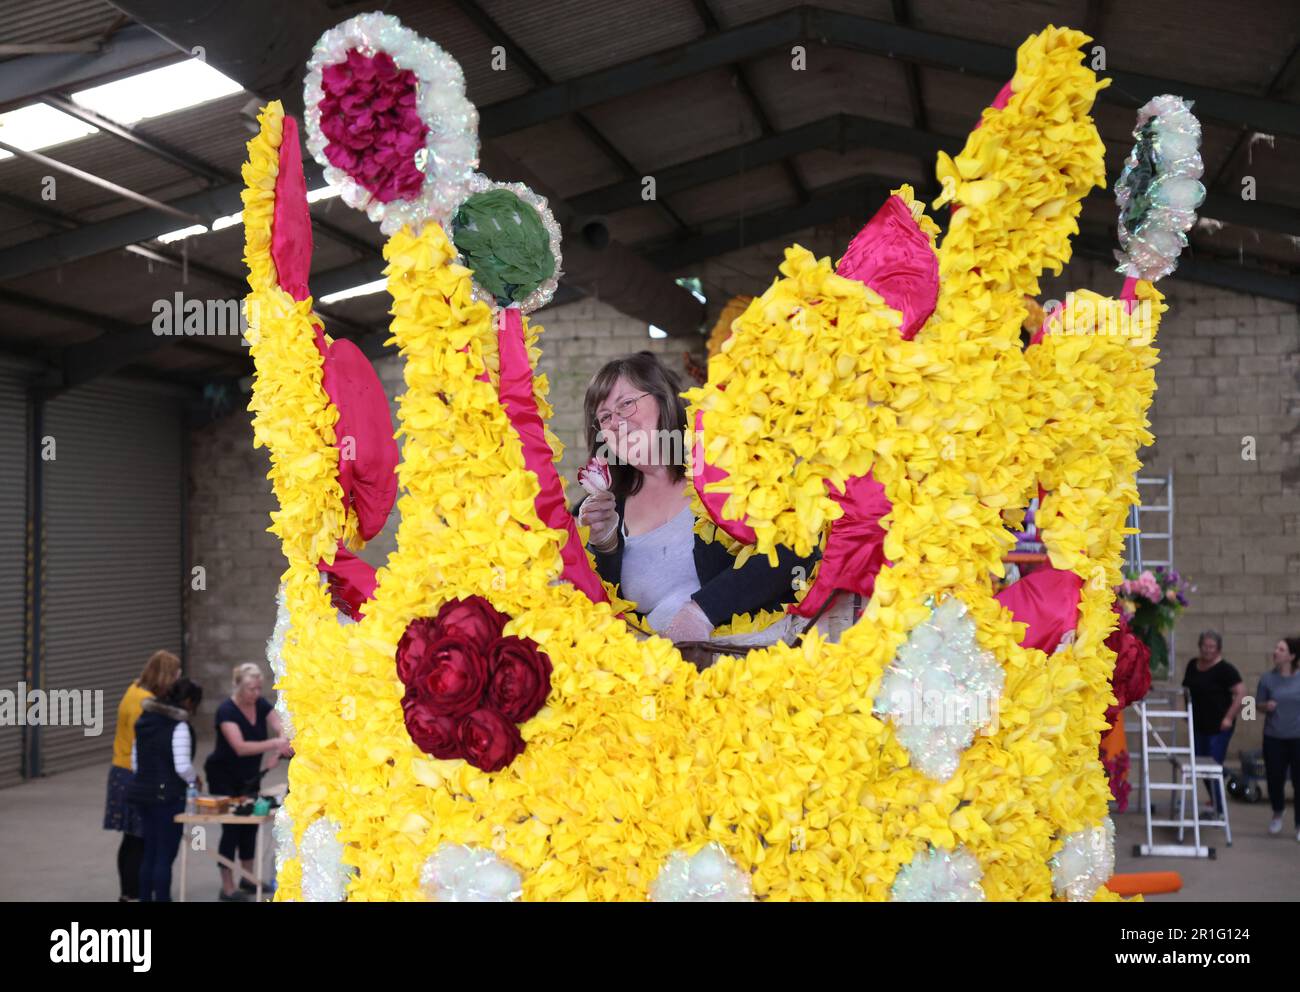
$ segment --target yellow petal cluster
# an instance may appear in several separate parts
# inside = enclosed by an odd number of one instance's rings
[[[336,484],[317,464],[330,429],[320,404],[310,313],[256,283],[272,273],[265,243],[249,241],[255,296],[269,304],[254,350],[259,440],[271,450],[292,628],[285,642],[283,690],[298,727],[287,804],[298,835],[318,816],[337,821],[348,862],[359,868],[347,895],[352,900],[418,900],[420,865],[445,841],[489,847],[522,873],[526,900],[643,900],[669,854],[717,841],[751,878],[758,898],[776,900],[888,899],[896,872],[926,846],[966,848],[981,864],[985,895],[996,900],[1053,898],[1049,862],[1065,835],[1097,824],[1106,813],[1107,783],[1097,757],[1114,656],[1106,647],[1125,516],[1153,389],[1160,294],[1140,283],[1136,334],[1100,334],[1120,304],[1086,293],[1072,300],[1059,331],[1026,353],[1017,343],[1026,273],[1060,255],[1054,226],[1025,220],[1021,199],[956,187],[983,234],[966,242],[971,269],[948,267],[944,278],[970,291],[949,294],[914,341],[900,341],[898,316],[875,293],[794,245],[772,286],[745,309],[690,402],[703,412],[710,459],[727,472],[731,512],[748,514],[764,552],[782,542],[804,552],[819,545],[838,510],[824,486],[871,470],[891,501],[884,568],[863,617],[834,645],[814,634],[696,672],[665,639],[639,639],[617,615],[623,604],[594,604],[558,579],[563,533],[543,526],[533,505],[538,486],[496,396],[496,326],[439,226],[396,233],[385,248],[394,340],[405,360],[398,549],[381,570],[364,622],[341,627],[316,574],[314,552],[342,534],[346,521],[328,513]],[[507,769],[489,776],[462,761],[433,760],[413,745],[403,726],[394,650],[408,622],[464,595],[482,595],[512,618],[506,631],[535,639],[555,667],[547,706],[521,728],[527,748]],[[938,783],[913,769],[891,726],[872,713],[883,671],[934,602],[952,595],[967,604],[981,645],[1002,663],[1007,677],[992,726],[976,737],[950,780]],[[1040,482],[1050,491],[1040,518],[1054,561],[1085,578],[1076,643],[1052,657],[1018,646],[1023,630],[991,596],[1013,523]],[[1077,34],[1050,30],[1022,47],[1010,113],[1025,119],[1009,129],[992,113],[981,130],[1052,160],[1091,162],[1084,96],[1094,94],[1062,50]],[[1007,155],[962,180],[1033,183]],[[301,863],[289,859],[276,898],[300,898]],[[1056,125],[1074,133],[1084,148],[1067,154]],[[770,617],[736,617],[731,630],[756,629]],[[265,162],[249,176],[250,188],[265,189]],[[534,394],[545,411],[546,381],[537,376]],[[526,325],[532,361],[540,329]],[[992,232],[1018,226],[1006,243]]]

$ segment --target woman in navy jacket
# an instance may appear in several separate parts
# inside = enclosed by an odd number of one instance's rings
[[[197,777],[193,763],[195,743],[189,721],[202,700],[202,688],[192,681],[182,678],[176,682],[164,700],[148,699],[142,703],[142,714],[135,724],[135,740],[132,751],[132,766],[135,776],[127,791],[127,799],[139,809],[142,823],[144,848],[140,872],[140,901],[170,901],[171,868],[182,836],[182,826],[174,821],[175,816],[183,811],[188,787]]]

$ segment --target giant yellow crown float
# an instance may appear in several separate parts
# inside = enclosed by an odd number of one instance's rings
[[[1009,899],[1102,898],[1114,855],[1098,742],[1110,696],[1112,600],[1154,379],[1161,296],[1149,281],[1130,279],[1124,301],[1077,292],[1036,344],[1023,348],[1019,331],[1040,272],[1067,262],[1082,197],[1104,182],[1103,147],[1088,112],[1103,82],[1081,64],[1082,33],[1049,27],[1020,46],[1015,75],[956,158],[940,155],[941,205],[954,211],[944,240],[905,186],[891,196],[892,214],[937,274],[937,291],[921,314],[900,312],[878,291],[797,245],[787,248],[778,278],[748,305],[690,401],[695,436],[700,526],[739,554],[826,548],[849,511],[854,480],[870,479],[889,510],[878,516],[884,550],[861,618],[833,643],[816,630],[698,671],[666,640],[633,631],[617,593],[594,578],[554,472],[560,446],[545,428],[547,381],[534,371],[540,332],[523,314],[548,299],[559,274],[559,236],[541,198],[475,174],[478,121],[453,60],[388,17],[371,13],[342,24],[320,40],[307,74],[306,145],[353,204],[384,224],[393,339],[404,360],[397,550],[373,576],[351,555],[387,515],[396,450],[389,435],[356,455],[365,411],[388,413],[368,365],[324,334],[305,284],[310,244],[297,127],[276,102],[265,108],[244,169],[255,444],[269,449],[278,508],[271,520],[288,562],[271,658],[295,750],[286,805],[278,820],[280,899]],[[535,700],[508,720],[412,723],[411,668],[447,611],[497,617],[494,634],[535,659],[515,673]],[[1053,654],[1023,644],[1025,628],[991,593],[1014,528],[1041,487],[1039,521],[1054,567],[1078,588],[1076,636]],[[882,692],[887,680],[984,692],[994,706],[950,733],[911,725]],[[494,203],[543,250],[479,263],[472,237],[492,225]],[[947,651],[967,658],[962,669],[941,663]]]

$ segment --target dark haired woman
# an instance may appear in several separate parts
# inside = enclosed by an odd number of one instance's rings
[[[1296,840],[1300,843],[1300,676],[1296,675],[1300,661],[1300,637],[1280,639],[1273,652],[1274,670],[1266,673],[1259,680],[1256,697],[1260,709],[1266,714],[1263,732],[1263,752],[1269,796],[1273,814],[1269,829],[1270,834],[1278,834],[1282,830],[1284,814],[1284,796],[1288,767],[1295,796],[1295,816]]]
[[[140,901],[170,902],[171,869],[181,838],[182,828],[174,819],[184,809],[187,787],[197,778],[193,763],[195,744],[189,721],[202,700],[202,687],[183,677],[176,682],[164,700],[150,699],[144,701],[142,716],[136,721],[132,761],[135,776],[126,796],[139,809],[143,828],[144,846],[140,877]]]
[[[602,455],[609,464],[611,489],[585,498],[578,511],[578,522],[590,528],[589,543],[602,579],[619,585],[622,597],[634,601],[652,629],[676,642],[704,640],[736,614],[779,609],[794,599],[796,581],[809,573],[813,558],[799,558],[786,548],[778,549],[779,564],[773,568],[764,557],[754,556],[739,570],[723,544],[696,537],[688,495],[684,453],[686,412],[675,376],[651,352],[642,352],[609,362],[590,381],[583,404],[589,455]]]
[[[1189,691],[1193,712],[1194,751],[1196,755],[1212,757],[1215,763],[1223,765],[1235,726],[1235,719],[1242,706],[1244,695],[1244,685],[1239,671],[1222,657],[1222,637],[1216,630],[1205,630],[1198,637],[1199,656],[1189,661],[1182,684]],[[1224,811],[1224,798],[1207,778],[1206,783],[1213,801],[1213,812],[1221,816]]]

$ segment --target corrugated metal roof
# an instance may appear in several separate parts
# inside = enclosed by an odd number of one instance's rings
[[[780,164],[760,167],[721,181],[705,184],[677,194],[673,198],[673,206],[682,213],[693,227],[711,229],[733,223],[743,216],[764,213],[796,203],[796,196],[783,168]]]
[[[789,0],[707,0],[710,7],[723,27],[730,27],[778,14],[797,5]],[[819,0],[815,5],[826,9],[835,10],[887,21],[893,21],[892,0]]]
[[[456,59],[464,72],[468,98],[481,108],[528,91],[534,85],[523,69],[508,58],[504,69],[494,68],[492,48],[493,42],[478,29],[454,3],[431,4],[422,0],[400,0],[386,5],[386,12],[398,17],[405,26],[438,44]]]
[[[100,38],[123,17],[122,12],[102,0],[0,0],[0,36],[8,44],[68,42]]]
[[[494,139],[494,144],[534,173],[559,195],[565,197],[621,180],[625,177],[619,168],[569,119],[561,119]],[[494,177],[504,180],[512,180],[516,177]]]
[[[762,132],[752,108],[737,88],[732,74],[724,70],[716,70],[625,97],[591,108],[588,117],[645,174],[654,169],[686,161],[757,138]]]
[[[1201,6],[1168,0],[1147,0],[1140,6],[1102,6],[1098,32],[1110,68],[1173,78],[1250,94],[1263,94],[1300,34],[1300,9],[1286,0],[1261,0],[1224,30],[1205,30]],[[663,55],[707,35],[696,0],[665,0],[650,4],[628,0],[476,0],[480,7],[552,80],[566,81],[650,55]],[[584,108],[583,113],[639,174],[646,174],[760,137],[756,110],[733,83],[734,69],[722,67]],[[806,70],[795,71],[785,51],[760,53],[743,63],[762,110],[780,132],[839,112],[909,126],[914,122],[903,63],[836,47],[832,38],[808,45]],[[505,69],[493,67],[493,36],[452,0],[394,0],[381,6],[448,50],[464,68],[470,97],[481,109],[538,88],[518,60],[507,56]],[[148,315],[148,303],[180,279],[178,272],[117,251],[23,279],[15,288],[54,300],[67,298],[72,286],[85,307],[136,321]],[[557,195],[568,198],[629,177],[572,118],[559,118],[493,140]],[[1014,47],[1048,23],[1082,25],[1093,5],[1084,0],[1008,0],[995,8],[953,0],[907,0],[911,23],[920,30]],[[665,201],[692,229],[710,231],[797,202],[785,165],[773,164],[699,187],[660,192]],[[249,96],[242,94],[145,123],[140,129],[235,178],[249,137],[240,113]],[[205,186],[185,171],[107,135],[49,150],[49,154],[146,194],[167,200]],[[60,41],[99,36],[119,15],[104,0],[53,0],[41,4],[0,0],[0,20],[6,41]],[[880,149],[808,149],[793,164],[811,195],[870,173],[897,181],[932,181],[934,162]],[[998,90],[999,81],[925,66],[918,73],[928,129],[954,136],[954,150]],[[1258,181],[1261,201],[1294,204],[1300,195],[1300,140],[1282,137],[1238,153],[1226,175],[1233,181],[1246,168]],[[1230,256],[1239,249],[1296,267],[1300,251],[1283,235],[1230,227],[1218,232],[1197,230],[1192,241],[1203,252]],[[669,242],[684,235],[659,204],[637,204],[608,215],[612,236],[633,246]],[[137,205],[63,176],[53,206],[89,221],[134,212]],[[190,260],[242,277],[242,229],[237,227],[189,241]],[[1132,109],[1100,101],[1093,112],[1107,145],[1108,179],[1114,180],[1131,143]],[[723,30],[792,9],[797,0],[703,0]],[[86,334],[59,317],[0,307],[0,336]],[[376,225],[335,199],[318,204],[313,211],[372,247],[383,242]],[[0,189],[37,203],[43,169],[28,162],[0,161]],[[1216,123],[1204,125],[1206,175],[1218,175],[1240,131]],[[0,246],[21,243],[52,230],[18,211],[0,207]],[[893,23],[893,0],[813,0],[816,6]],[[382,327],[389,300],[382,294],[334,305],[341,315]],[[318,232],[314,274],[358,260],[354,249]],[[1096,191],[1085,206],[1085,223],[1112,224],[1115,209],[1109,191]],[[203,360],[203,354],[160,352],[148,360],[179,368]],[[338,3],[339,20],[365,7]],[[211,292],[235,293],[225,281]],[[1300,76],[1286,84],[1300,94]]]
[[[751,63],[751,79],[776,128],[783,131],[835,112],[851,113],[893,123],[911,124],[911,118],[903,72],[897,63],[885,58],[831,47],[808,46],[804,70],[792,68],[792,57],[784,53],[767,56]]]
[[[575,78],[692,41],[702,36],[704,28],[690,0],[656,0],[652,3],[599,0],[545,0],[523,4],[512,0],[478,0],[481,6],[555,82]]]

